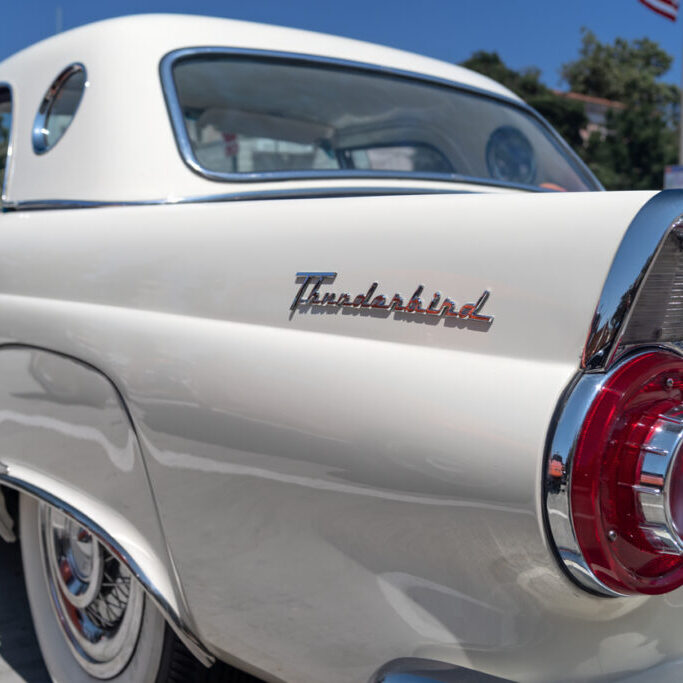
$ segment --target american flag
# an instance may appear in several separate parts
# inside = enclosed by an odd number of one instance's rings
[[[640,2],[659,14],[673,21],[676,20],[679,7],[679,0],[640,0]]]

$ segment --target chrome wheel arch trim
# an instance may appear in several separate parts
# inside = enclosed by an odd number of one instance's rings
[[[484,182],[467,176],[437,174],[433,177],[413,173],[403,174],[399,172],[360,171],[355,173],[347,171],[287,171],[246,173],[223,173],[205,169],[196,157],[189,140],[173,77],[173,67],[178,61],[199,56],[230,56],[293,62],[324,67],[335,67],[406,79],[446,87],[499,102],[517,109],[532,117],[566,156],[569,163],[592,190],[603,191],[604,187],[593,173],[545,118],[524,101],[441,77],[383,65],[306,53],[208,45],[183,48],[171,51],[162,58],[159,65],[159,71],[162,88],[177,147],[183,161],[189,169],[200,176],[214,181],[243,183],[247,182],[321,178],[393,178],[434,179],[445,181]],[[505,186],[521,189],[543,189],[506,182]]]
[[[97,506],[96,501],[90,501],[80,492],[72,491],[62,483],[50,480],[47,476],[19,464],[0,462],[0,484],[28,495],[55,508],[80,525],[86,528],[116,557],[127,567],[177,636],[194,656],[205,666],[210,667],[215,661],[214,655],[209,652],[181,616],[170,586],[162,587],[158,579],[152,578],[150,569],[144,569],[132,553],[89,514],[82,508],[90,506],[95,510]],[[79,504],[67,502],[77,500]],[[132,538],[136,536],[132,530]]]
[[[559,564],[573,581],[583,588],[599,596],[610,597],[629,597],[608,587],[596,577],[586,562],[579,545],[572,520],[570,495],[573,461],[581,429],[592,403],[603,386],[622,365],[647,352],[654,350],[666,350],[683,356],[680,349],[667,345],[650,345],[640,347],[632,353],[627,354],[606,373],[580,372],[573,378],[559,402],[550,426],[542,472],[542,513],[546,536]],[[552,458],[561,463],[563,475],[558,487],[556,482],[551,481],[549,466]]]
[[[666,190],[655,195],[641,208],[628,227],[619,245],[611,265],[596,308],[582,354],[581,369],[590,372],[602,372],[614,362],[620,340],[626,329],[632,312],[637,304],[643,284],[670,231],[683,220],[683,190]],[[630,292],[636,292],[629,306],[620,311],[620,302]]]

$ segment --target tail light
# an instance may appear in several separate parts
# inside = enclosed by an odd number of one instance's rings
[[[584,375],[572,392],[557,423],[546,468],[546,507],[551,534],[562,562],[572,576],[584,586],[600,593],[612,595],[665,593],[683,585],[683,401],[683,358],[672,352],[654,350],[640,353],[618,364],[606,375]]]

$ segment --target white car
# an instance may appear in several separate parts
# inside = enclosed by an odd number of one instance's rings
[[[52,678],[59,682],[204,680],[216,660],[268,681],[331,683],[428,680],[681,680],[683,575],[683,195],[677,192],[607,193],[546,122],[504,87],[462,68],[366,43],[288,29],[216,19],[161,15],[111,20],[63,33],[0,63],[0,112],[7,137],[0,239],[0,532],[7,542],[20,537],[26,585],[39,643]]]

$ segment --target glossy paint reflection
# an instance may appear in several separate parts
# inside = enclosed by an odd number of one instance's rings
[[[104,530],[109,549],[124,559],[172,625],[192,648],[196,647],[191,637],[192,627],[182,592],[176,582],[136,437],[118,392],[106,378],[91,367],[67,357],[40,349],[17,346],[0,346],[0,482],[51,503],[70,514],[74,511],[84,518],[79,524],[95,531]],[[77,577],[70,575],[63,588],[66,592],[79,591]],[[200,647],[197,656],[205,656]]]
[[[632,670],[652,665],[654,650],[667,661],[683,654],[676,637],[681,605],[652,600],[606,601],[579,592],[564,578],[545,542],[540,517],[540,482],[546,431],[559,396],[576,371],[595,303],[624,227],[650,195],[633,193],[614,203],[607,194],[587,197],[419,197],[361,198],[98,210],[97,230],[85,211],[6,216],[0,260],[0,308],[6,340],[22,339],[80,357],[103,371],[116,385],[128,407],[154,491],[168,547],[199,635],[219,656],[242,663],[266,678],[312,683],[365,683],[386,662],[407,656],[430,659],[513,679],[550,680],[558,671],[596,675],[622,671],[620,659],[604,642],[621,634],[639,633],[644,644],[628,663]],[[338,291],[356,292],[376,280],[393,292],[407,280],[447,292],[492,291],[496,320],[486,331],[359,314],[290,316],[294,274],[322,263],[339,273]],[[551,248],[585,264],[584,277],[547,259]],[[43,243],[48,260],[25,251],[35,243]],[[423,240],[400,241],[420,224]],[[513,232],[500,215],[519,216]],[[486,265],[471,255],[484,248]]]

